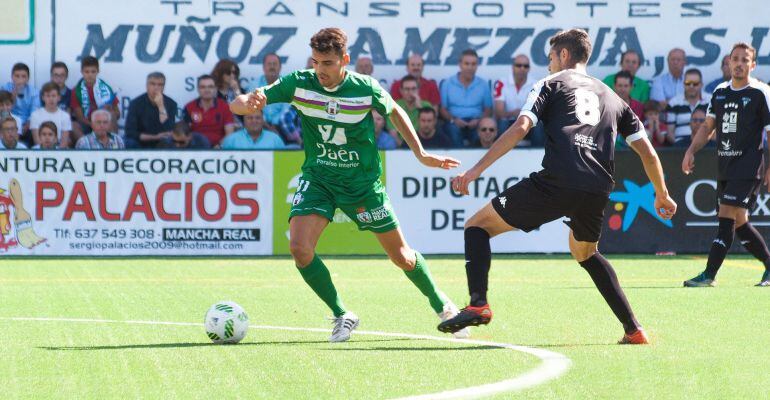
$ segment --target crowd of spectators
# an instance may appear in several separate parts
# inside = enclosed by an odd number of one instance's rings
[[[82,57],[80,68],[81,77],[72,88],[67,87],[69,68],[64,62],[52,63],[49,80],[39,90],[30,84],[30,69],[25,63],[13,65],[10,81],[0,88],[0,149],[111,149],[134,148],[199,149],[296,149],[302,146],[301,127],[296,110],[288,103],[270,104],[257,114],[242,117],[232,115],[227,104],[238,95],[276,82],[282,74],[282,60],[277,54],[268,54],[263,59],[261,76],[252,84],[242,88],[238,63],[226,59],[218,60],[211,73],[199,76],[195,81],[198,97],[182,106],[164,93],[166,78],[162,72],[151,72],[146,79],[146,92],[131,100],[126,114],[123,134],[118,134],[119,100],[114,88],[99,77],[99,60],[91,56]],[[510,74],[492,81],[478,75],[479,57],[473,49],[461,53],[456,73],[437,81],[424,76],[424,59],[416,53],[407,58],[406,75],[391,84],[390,93],[397,104],[405,110],[425,148],[488,148],[500,134],[516,121],[534,84],[543,77],[530,76],[531,60],[521,53],[512,59]],[[636,74],[644,62],[638,52],[629,50],[622,54],[618,71],[603,78],[603,82],[627,103],[644,124],[651,141],[657,147],[688,147],[693,134],[704,120],[711,93],[720,84],[730,79],[729,56],[722,58],[720,77],[706,84],[700,69],[687,67],[685,50],[674,48],[667,54],[667,70],[650,81]],[[381,149],[406,148],[406,143],[391,122],[373,110],[376,144]],[[541,147],[545,141],[543,125],[539,123],[519,145]],[[370,57],[358,57],[353,67],[356,73],[375,76],[374,63]],[[620,139],[616,146],[625,146]]]

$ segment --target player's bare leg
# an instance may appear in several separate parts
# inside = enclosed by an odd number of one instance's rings
[[[505,222],[489,202],[468,220],[465,225],[465,262],[470,298],[470,304],[462,310],[456,317],[441,323],[437,328],[443,332],[454,332],[469,326],[476,326],[490,323],[492,316],[492,312],[487,302],[488,276],[491,263],[491,257],[490,238],[505,232],[517,230]]]
[[[706,268],[702,273],[695,277],[684,282],[684,287],[710,287],[714,285],[716,276],[728,252],[734,241],[736,222],[743,222],[739,225],[744,225],[748,222],[747,211],[745,208],[724,204],[720,204],[718,213],[719,225],[717,235],[712,244],[708,257]]]
[[[572,229],[569,233],[569,246],[572,257],[587,271],[599,291],[625,329],[625,334],[619,343],[624,344],[644,344],[648,343],[647,337],[636,319],[624,293],[619,284],[617,276],[609,261],[598,252],[597,242],[576,241]]]
[[[426,262],[420,253],[411,248],[406,242],[401,229],[397,228],[383,233],[375,233],[375,235],[390,259],[396,266],[403,270],[408,279],[427,297],[431,306],[442,321],[454,317],[459,311],[454,303],[449,300],[445,294],[438,289],[432,278]],[[456,333],[454,337],[463,338],[469,337],[469,331],[466,329]]]
[[[295,264],[305,281],[317,295],[333,311],[335,327],[329,340],[333,342],[341,342],[349,340],[351,331],[359,325],[359,319],[355,314],[346,311],[333,283],[329,271],[322,261],[314,252],[321,234],[329,222],[325,217],[312,214],[292,217],[290,221],[290,251],[295,261]]]

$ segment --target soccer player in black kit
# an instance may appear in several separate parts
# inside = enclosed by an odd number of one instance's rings
[[[452,179],[453,190],[468,195],[468,185],[480,176],[482,172],[517,145],[538,121],[543,121],[546,132],[545,156],[542,162],[543,169],[504,191],[470,218],[465,225],[465,253],[470,302],[457,316],[440,324],[437,328],[443,332],[454,332],[470,325],[488,324],[493,316],[486,297],[491,258],[490,237],[514,230],[530,231],[546,223],[565,216],[570,218],[569,248],[574,259],[587,271],[600,292],[624,327],[625,334],[619,343],[646,344],[648,339],[635,317],[621,288],[612,266],[598,251],[597,246],[606,206],[614,183],[612,176],[614,169],[614,145],[617,133],[621,134],[642,159],[645,171],[655,188],[655,209],[662,218],[670,219],[676,211],[676,204],[668,195],[660,162],[641,123],[627,104],[602,82],[586,74],[586,65],[592,46],[586,32],[580,28],[561,32],[550,39],[549,71],[553,74],[535,84],[515,124],[504,133],[474,167]]]
[[[749,76],[756,66],[756,49],[745,43],[737,43],[732,48],[729,61],[732,77],[731,81],[720,84],[714,91],[708,108],[706,121],[696,133],[683,159],[682,169],[685,174],[689,174],[695,166],[694,155],[708,142],[716,127],[718,166],[717,189],[718,213],[719,222],[717,235],[711,246],[705,271],[684,283],[685,287],[713,287],[716,275],[732,244],[736,233],[745,249],[765,265],[765,271],[758,286],[770,287],[770,253],[762,236],[749,222],[749,211],[755,205],[763,177],[765,185],[770,185],[770,169],[764,172],[764,139],[766,131],[770,132],[770,88]]]

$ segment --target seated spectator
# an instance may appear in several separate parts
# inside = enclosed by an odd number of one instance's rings
[[[0,119],[4,118],[7,116],[13,117],[16,120],[18,129],[18,135],[21,136],[22,132],[22,122],[21,118],[13,113],[13,109],[14,101],[12,93],[4,90],[0,90]]]
[[[234,100],[236,96],[246,93],[240,86],[240,70],[238,66],[234,61],[227,59],[220,59],[215,65],[211,73],[217,89],[217,94],[218,98],[222,99],[228,103]]]
[[[420,99],[430,102],[435,109],[439,108],[441,101],[441,99],[438,87],[435,81],[431,79],[427,79],[423,77],[424,63],[422,56],[419,54],[412,54],[407,61],[407,71],[408,75],[417,79],[418,80],[419,94]],[[401,81],[395,80],[390,88],[390,92],[394,100],[399,100],[401,97],[401,93],[400,89]]]
[[[633,79],[630,97],[643,104],[650,98],[650,84],[644,79],[642,79],[637,76],[637,72],[641,65],[641,59],[639,54],[634,50],[629,50],[621,54],[621,71],[625,71],[629,73]],[[603,81],[607,86],[612,87],[614,86],[616,74],[610,74],[603,79]]]
[[[431,107],[421,108],[419,114],[420,124],[420,128],[417,132],[420,141],[425,149],[437,148],[446,149],[452,147],[452,141],[445,133],[437,129],[438,116],[435,110]],[[407,147],[406,142],[404,142],[403,147]]]
[[[86,134],[77,141],[76,148],[90,150],[101,150],[124,149],[125,145],[122,139],[119,135],[110,132],[110,127],[113,126],[112,119],[112,113],[103,109],[99,109],[91,112],[91,121],[92,133]]]
[[[73,125],[73,140],[77,140],[84,134],[91,132],[91,114],[96,110],[103,109],[110,112],[113,125],[110,130],[116,133],[117,129],[117,120],[120,115],[118,107],[119,100],[115,91],[108,84],[98,77],[99,71],[99,60],[92,56],[87,56],[82,58],[81,63],[81,70],[82,78],[74,85],[70,106],[71,112],[76,121]]]
[[[178,110],[176,102],[164,94],[166,78],[162,72],[153,72],[147,75],[146,84],[146,93],[134,98],[130,103],[125,122],[125,133],[127,147],[152,148],[156,147],[164,140],[170,138]]]
[[[445,128],[455,147],[462,147],[468,143],[474,143],[478,140],[477,129],[480,118],[491,116],[492,100],[489,86],[485,80],[475,75],[478,65],[478,56],[475,50],[470,49],[462,52],[459,65],[460,71],[443,82],[441,88],[441,116],[447,122]]]
[[[235,149],[245,150],[266,149],[283,149],[285,146],[278,133],[263,129],[264,125],[263,113],[258,111],[253,114],[244,115],[244,128],[224,138],[222,142],[222,149],[228,150]]]
[[[14,97],[14,103],[12,113],[20,118],[22,124],[21,129],[24,134],[29,130],[29,119],[33,111],[40,107],[40,103],[39,94],[36,88],[29,84],[30,74],[29,67],[23,63],[15,63],[12,68],[12,80],[5,85],[3,89],[12,93]]]
[[[697,69],[693,68],[685,71],[685,89],[684,93],[671,99],[666,109],[666,121],[674,136],[675,144],[678,147],[688,147],[691,141],[690,128],[690,120],[693,112],[697,109],[707,110],[711,95],[702,92],[703,85],[701,72]]]
[[[184,111],[184,119],[190,126],[191,130],[203,134],[208,140],[213,147],[218,147],[222,139],[233,132],[235,127],[233,116],[229,109],[228,103],[216,95],[217,91],[213,77],[209,75],[203,75],[197,78],[197,86],[199,97],[186,104]]]
[[[399,143],[390,132],[385,129],[386,125],[386,121],[376,110],[372,110],[372,114],[374,122],[375,128],[374,127],[376,143],[379,150],[387,150],[396,149],[399,145]]]
[[[501,80],[496,81],[494,87],[494,99],[495,115],[503,124],[503,128],[507,129],[517,119],[522,108],[532,88],[533,82],[529,81],[528,76],[530,69],[530,60],[526,55],[520,54],[514,57],[512,67],[512,72],[505,81]]]
[[[38,127],[36,136],[40,142],[31,148],[33,149],[52,150],[59,149],[59,135],[57,132],[57,126],[51,121],[44,121]]]
[[[356,60],[355,67],[355,72],[363,75],[372,76],[374,70],[374,66],[371,58],[364,56],[360,57]]]
[[[266,129],[273,131],[279,134],[285,143],[297,146],[301,145],[301,128],[296,111],[289,103],[274,103],[265,106],[263,109]],[[282,67],[280,57],[274,53],[266,54],[263,60],[263,75],[258,78],[255,86],[249,88],[250,91],[273,84],[279,79]],[[312,67],[312,58],[311,60],[311,69]]]
[[[17,125],[17,121],[13,116],[8,115],[0,119],[0,149],[8,150],[27,149],[27,146],[23,143],[19,141],[19,128]]]
[[[689,125],[690,131],[690,137],[696,134],[701,125],[705,122],[706,118],[706,109],[700,108],[696,108],[693,112],[691,116]],[[716,135],[714,135],[706,146],[708,147],[712,147],[715,145]]]
[[[616,74],[613,89],[620,98],[626,102],[641,121],[644,121],[644,106],[638,101],[632,98],[630,95],[632,88],[633,77],[626,71],[621,71]]]
[[[669,134],[668,129],[666,124],[660,121],[660,105],[657,101],[649,100],[644,104],[644,126],[650,141],[655,147],[664,147],[674,145],[674,138],[673,134]]]
[[[50,81],[56,84],[59,89],[60,96],[59,107],[71,115],[71,110],[70,106],[72,93],[72,90],[65,85],[68,78],[68,67],[64,62],[58,61],[52,64],[50,71]]]
[[[497,138],[498,129],[495,120],[487,117],[488,118],[482,118],[479,124],[479,143],[480,147],[486,149],[490,148]]]
[[[400,91],[402,97],[395,102],[404,109],[416,131],[419,130],[419,109],[426,107],[433,107],[430,102],[423,100],[419,97],[419,92],[418,79],[408,75],[401,79]],[[401,145],[402,140],[396,129],[388,119],[386,125],[391,137],[397,141],[397,146]]]
[[[722,60],[721,64],[721,68],[722,76],[714,80],[704,87],[705,92],[712,95],[714,91],[719,84],[726,82],[731,80],[731,73],[729,65],[730,55],[725,55]]]
[[[207,149],[211,148],[210,144],[204,135],[192,131],[188,123],[184,121],[180,121],[174,125],[171,136],[163,139],[158,147],[169,149]]]
[[[667,62],[669,72],[661,74],[653,80],[650,96],[651,99],[660,102],[662,107],[666,107],[671,99],[684,92],[684,78],[683,73],[686,62],[686,56],[684,50],[679,48],[675,48],[668,53]]]
[[[53,123],[57,128],[54,132],[58,132],[57,142],[61,148],[66,148],[70,147],[70,138],[72,127],[71,115],[59,108],[60,92],[59,88],[54,82],[47,82],[41,90],[40,97],[42,98],[44,106],[34,111],[30,118],[30,127],[34,143],[39,144],[41,143],[38,135],[38,131],[42,123],[49,121]]]

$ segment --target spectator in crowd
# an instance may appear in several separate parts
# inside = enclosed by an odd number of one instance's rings
[[[264,123],[263,114],[260,110],[255,113],[243,116],[244,120],[244,127],[223,139],[221,148],[227,150],[236,149],[245,150],[268,149],[283,149],[285,145],[278,134],[269,130],[264,129]]]
[[[722,60],[721,65],[722,76],[714,80],[708,84],[705,88],[705,93],[712,94],[718,85],[731,80],[731,73],[729,65],[730,55],[725,55]]]
[[[22,125],[21,129],[24,134],[28,131],[29,119],[32,112],[36,109],[40,107],[40,101],[37,89],[29,84],[30,76],[30,71],[28,66],[23,63],[15,63],[12,68],[12,80],[5,85],[3,89],[12,93],[14,97],[14,103],[12,113],[20,118]]]
[[[99,63],[98,59],[92,56],[87,56],[82,58],[81,63],[81,70],[82,78],[73,86],[70,107],[72,114],[76,121],[73,125],[73,140],[77,140],[84,134],[91,132],[92,128],[91,123],[92,122],[91,115],[95,110],[103,109],[110,112],[113,125],[109,130],[117,132],[117,120],[120,115],[118,107],[118,98],[115,91],[108,84],[98,77],[99,71]]]
[[[374,67],[371,57],[362,56],[357,59],[355,65],[355,72],[365,75],[369,76],[373,76]]]
[[[651,99],[659,102],[664,108],[671,99],[684,92],[684,78],[683,73],[686,62],[686,55],[683,49],[675,48],[668,53],[667,62],[669,71],[660,75],[653,80],[650,97]]]
[[[632,77],[632,88],[630,93],[630,97],[643,104],[650,98],[650,86],[647,81],[638,77],[637,73],[641,65],[641,58],[638,52],[634,50],[628,50],[621,55],[621,71],[627,71]],[[610,74],[603,79],[603,81],[608,87],[613,87],[615,80],[615,74]]]
[[[399,145],[399,143],[395,137],[390,132],[385,129],[386,125],[386,121],[376,110],[372,110],[372,114],[374,122],[375,128],[375,138],[378,149],[383,150],[387,150],[396,149]]]
[[[12,93],[4,90],[0,90],[0,120],[8,116],[12,117],[16,120],[16,124],[18,129],[18,135],[21,136],[22,132],[21,128],[22,126],[21,118],[13,113],[13,109],[14,101]]]
[[[112,121],[112,112],[100,108],[91,113],[91,124],[92,132],[83,136],[77,141],[76,148],[90,150],[101,150],[124,149],[125,145],[122,139],[119,135],[110,132],[110,128],[113,126]]]
[[[172,99],[164,94],[166,78],[162,72],[151,72],[146,79],[146,92],[133,99],[130,103],[125,122],[126,145],[130,148],[153,148],[158,147],[159,143],[170,137],[178,110],[177,103]]]
[[[706,108],[696,108],[692,113],[690,120],[689,126],[690,130],[690,137],[696,134],[701,125],[705,122],[706,118]],[[711,139],[707,145],[707,147],[714,147],[716,135],[715,134]]]
[[[467,143],[474,143],[478,140],[477,129],[480,118],[491,116],[492,100],[489,86],[485,80],[475,75],[478,67],[478,56],[475,50],[469,49],[462,52],[459,65],[460,71],[443,82],[440,89],[441,95],[441,116],[446,122],[446,130],[455,147],[462,147]]]
[[[57,130],[57,126],[51,121],[46,121],[41,123],[37,129],[37,137],[39,141],[36,145],[32,147],[33,149],[52,150],[60,148],[59,143],[59,135]]]
[[[434,148],[446,149],[452,147],[452,141],[444,132],[437,130],[438,115],[433,107],[426,107],[419,110],[420,128],[417,132],[420,141],[425,149],[436,149]]]
[[[59,89],[60,96],[59,107],[60,108],[68,113],[71,113],[70,102],[71,104],[72,90],[66,86],[66,82],[68,78],[68,66],[63,62],[57,61],[52,64],[50,71],[50,81],[55,83]]]
[[[240,85],[240,70],[237,64],[231,60],[227,59],[220,59],[215,65],[211,73],[217,89],[217,96],[228,103],[234,100],[236,96],[245,93]]]
[[[183,120],[174,124],[171,136],[166,138],[161,141],[160,146],[161,148],[172,149],[209,149],[211,146],[206,137],[199,133],[191,131],[189,124]]]
[[[632,110],[642,122],[644,119],[644,105],[630,96],[632,88],[633,77],[628,71],[620,71],[615,75],[613,88],[616,94],[629,105]]]
[[[494,119],[486,117],[481,119],[479,123],[479,143],[480,147],[486,149],[490,148],[497,138],[498,129],[497,124]]]
[[[197,78],[197,86],[199,97],[186,104],[184,111],[184,120],[189,124],[191,129],[204,135],[212,146],[217,147],[223,138],[234,132],[234,119],[227,102],[216,96],[217,91],[213,77],[209,75],[203,75]]]
[[[514,123],[526,101],[528,95],[532,88],[533,84],[528,77],[530,69],[530,60],[526,55],[520,54],[514,57],[512,64],[512,73],[507,77],[507,82],[501,79],[495,83],[493,95],[494,99],[495,114],[499,121],[498,126],[498,131],[502,132]],[[538,123],[521,142],[517,145],[521,147],[532,146],[542,146],[544,143],[545,135],[544,128],[541,122]]]
[[[648,100],[644,105],[644,126],[650,141],[655,147],[664,147],[674,145],[674,139],[673,135],[669,135],[667,125],[660,120],[660,103],[653,100]]]
[[[0,118],[0,149],[8,150],[23,149],[27,149],[27,146],[23,143],[19,141],[19,129],[16,119],[10,115]]]
[[[265,106],[263,110],[265,123],[265,128],[279,134],[285,143],[297,146],[301,145],[301,126],[296,112],[289,103],[274,103]],[[258,88],[270,85],[277,81],[280,77],[282,67],[280,57],[274,53],[266,54],[263,60],[263,75],[259,77],[255,86],[248,89],[251,91]],[[312,67],[312,57],[311,59],[311,69]]]
[[[438,87],[435,81],[431,79],[427,79],[423,77],[424,63],[422,56],[419,54],[412,54],[407,61],[407,75],[418,79],[419,95],[420,99],[430,102],[437,111],[441,102],[441,98]],[[400,79],[393,82],[390,92],[394,100],[399,100],[401,97],[400,87],[401,83]]]
[[[30,118],[30,127],[32,134],[34,144],[40,144],[39,131],[40,125],[47,121],[52,122],[56,127],[55,132],[59,133],[56,140],[60,147],[67,148],[71,146],[70,138],[72,127],[71,115],[59,108],[60,90],[57,84],[52,82],[48,82],[42,87],[40,95],[42,99],[44,106],[34,111]]]
[[[693,112],[697,109],[707,110],[711,95],[703,93],[703,84],[701,72],[697,68],[687,69],[684,75],[685,79],[684,84],[685,89],[684,93],[671,99],[666,109],[666,121],[673,134],[676,147],[689,147],[691,141],[690,126],[690,120]]]
[[[426,107],[432,107],[431,103],[420,98],[419,93],[419,81],[414,77],[407,75],[401,79],[400,91],[402,97],[395,102],[404,109],[416,131],[419,130],[419,109]],[[387,121],[387,128],[391,137],[395,139],[399,147],[403,141],[395,128],[390,121]]]

